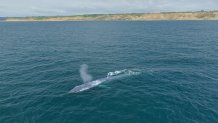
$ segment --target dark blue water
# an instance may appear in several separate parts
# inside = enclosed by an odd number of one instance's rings
[[[148,21],[146,22],[19,22],[0,22],[0,122],[3,123],[35,123],[46,122],[61,123],[121,123],[123,122],[136,123],[218,123],[218,21]],[[89,72],[97,79],[106,77],[108,72],[125,69],[129,70],[136,69],[140,71],[140,75],[128,76],[129,77],[115,79],[109,82],[83,92],[74,94],[68,93],[72,88],[83,83],[79,74],[79,68],[81,64],[89,64]]]

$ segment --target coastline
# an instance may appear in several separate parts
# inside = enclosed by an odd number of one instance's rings
[[[152,13],[137,13],[117,14],[97,14],[83,15],[63,16],[44,16],[24,17],[6,17],[1,21],[12,22],[19,22],[24,21],[22,22],[29,21],[141,21],[160,20],[218,20],[218,11],[214,11],[206,12],[208,11],[204,12],[172,12]]]

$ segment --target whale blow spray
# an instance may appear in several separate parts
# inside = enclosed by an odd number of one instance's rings
[[[80,66],[80,71],[79,69],[80,75],[84,83],[92,81],[92,77],[93,78],[89,73],[88,75],[88,65],[84,64]]]

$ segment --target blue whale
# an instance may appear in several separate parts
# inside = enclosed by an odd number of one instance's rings
[[[135,75],[139,74],[139,72],[135,72],[128,70],[123,70],[120,72],[121,71],[116,71],[114,75],[114,72],[109,72],[107,77],[105,78],[94,80],[95,81],[86,82],[83,84],[76,86],[68,92],[71,93],[77,93],[90,89],[99,85],[106,82],[111,81],[115,79],[121,78],[133,75]]]

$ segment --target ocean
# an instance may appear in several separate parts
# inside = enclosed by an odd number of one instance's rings
[[[218,21],[79,21],[77,22],[0,22],[0,123],[124,123],[218,123]],[[73,88],[84,83],[81,78],[80,71],[81,65],[86,66],[89,77],[89,81],[94,80],[101,80],[107,78],[109,75],[115,78],[89,89],[71,94]],[[136,71],[139,74],[131,74]]]

